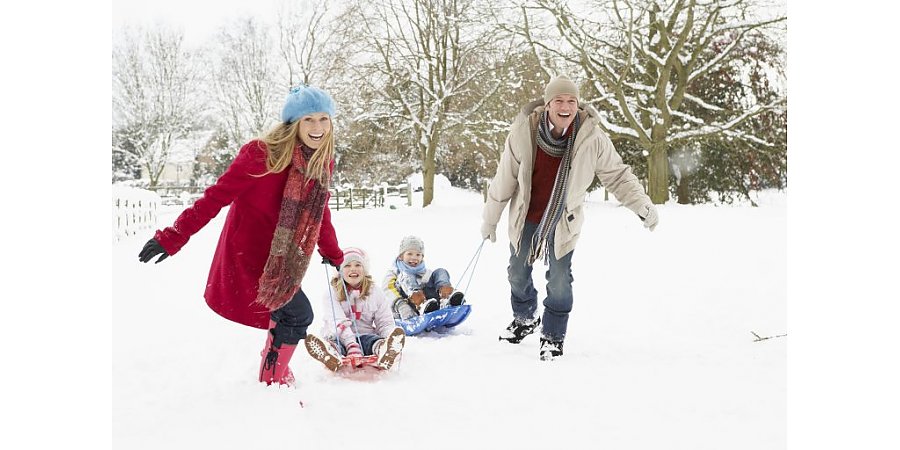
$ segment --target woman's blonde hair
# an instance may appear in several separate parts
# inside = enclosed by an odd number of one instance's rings
[[[340,273],[331,279],[331,284],[335,291],[339,302],[342,302],[347,300],[346,292],[343,286],[342,277]],[[360,286],[360,299],[364,300],[368,297],[373,281],[371,275],[366,275],[363,279]]]
[[[267,151],[266,164],[267,172],[259,176],[271,173],[279,173],[290,165],[294,148],[302,144],[299,134],[300,118],[289,124],[281,123],[269,130],[261,139],[265,144]],[[331,129],[326,133],[319,148],[315,150],[307,165],[305,176],[323,182],[328,172],[328,168],[334,156],[333,124]]]

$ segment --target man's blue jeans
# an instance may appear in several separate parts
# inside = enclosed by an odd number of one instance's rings
[[[543,302],[542,336],[553,341],[561,341],[565,338],[568,320],[573,304],[571,261],[574,250],[566,254],[560,260],[556,258],[551,241],[550,250],[549,267],[545,275],[547,295]],[[520,250],[517,256],[511,244],[508,277],[511,288],[511,303],[514,317],[520,319],[533,319],[537,308],[537,292],[533,283],[532,272],[533,266],[527,265],[527,257],[529,253],[532,237],[539,225],[526,221],[519,245]]]

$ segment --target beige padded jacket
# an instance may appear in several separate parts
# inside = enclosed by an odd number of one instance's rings
[[[617,200],[636,214],[652,203],[643,187],[628,165],[623,162],[606,133],[599,128],[599,114],[590,104],[586,108],[580,107],[578,113],[582,122],[574,143],[571,171],[564,212],[556,227],[554,243],[555,257],[559,259],[574,249],[584,222],[583,205],[587,190],[596,175],[605,188],[614,195]],[[543,101],[537,100],[525,106],[511,125],[496,173],[491,183],[483,211],[483,221],[495,228],[505,207],[509,203],[508,235],[515,252],[519,251],[519,244],[531,195],[531,184],[536,147],[533,137],[537,122],[544,109]]]

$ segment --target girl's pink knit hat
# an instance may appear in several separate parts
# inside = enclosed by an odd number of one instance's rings
[[[366,274],[369,274],[369,260],[368,256],[366,252],[359,248],[353,247],[348,247],[343,249],[344,260],[341,266],[341,269],[348,264],[353,261],[358,261],[363,267]]]

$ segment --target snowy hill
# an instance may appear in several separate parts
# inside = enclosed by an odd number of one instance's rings
[[[421,446],[431,449],[555,448],[668,449],[783,449],[786,445],[786,336],[755,342],[751,331],[763,337],[786,334],[786,194],[765,192],[759,200],[760,207],[661,205],[657,231],[649,233],[631,212],[597,192],[587,198],[585,228],[573,258],[575,300],[563,358],[549,363],[538,360],[538,336],[527,337],[520,346],[497,342],[497,335],[511,320],[506,269],[508,254],[505,213],[499,226],[497,243],[486,242],[466,297],[473,308],[471,318],[448,334],[430,333],[410,338],[397,368],[373,380],[334,376],[299,349],[290,365],[300,381],[297,390],[263,386],[256,379],[265,332],[228,322],[207,308],[202,297],[213,250],[225,216],[224,210],[178,254],[157,265],[138,263],[137,253],[150,235],[127,238],[113,246],[113,447],[133,449],[249,449],[269,447],[321,449],[391,449]],[[415,233],[424,239],[426,265],[448,269],[455,284],[480,245],[481,195],[443,186],[436,192],[434,205],[332,212],[341,246],[360,246],[370,253],[374,277],[379,281],[393,259],[402,236]],[[324,266],[315,265],[303,281],[318,316],[309,331],[319,333],[326,278]],[[159,227],[171,225],[181,208],[161,213]],[[544,267],[535,267],[536,285],[543,299]]]

